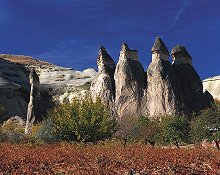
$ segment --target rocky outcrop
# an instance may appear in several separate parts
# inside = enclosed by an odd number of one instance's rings
[[[4,127],[8,125],[8,124],[12,124],[13,122],[13,125],[18,126],[24,127],[25,126],[25,122],[21,117],[17,116],[14,116],[12,117],[3,123],[2,127]]]
[[[4,116],[1,116],[0,120],[1,122],[6,120],[10,117],[13,116],[18,115],[25,119],[27,109],[28,89],[29,85],[28,80],[28,78],[23,67],[20,67],[6,60],[0,58],[0,103],[3,107],[4,105],[5,111]]]
[[[28,134],[30,132],[30,128],[33,124],[35,120],[36,116],[35,116],[37,112],[38,106],[37,104],[39,100],[38,101],[39,95],[39,90],[38,92],[39,86],[40,84],[38,75],[37,74],[34,69],[31,69],[30,76],[29,74],[30,87],[31,85],[30,94],[30,99],[28,104],[27,115],[26,121],[25,134]]]
[[[28,78],[30,70],[33,68],[37,73],[39,77],[41,83],[39,89],[41,93],[43,100],[44,106],[48,106],[47,103],[50,103],[49,98],[56,102],[70,102],[74,98],[81,98],[89,94],[89,90],[91,82],[97,73],[94,69],[90,68],[83,71],[73,70],[75,69],[69,68],[61,67],[48,62],[39,60],[29,56],[19,55],[4,54],[0,54],[0,57],[9,62],[15,66],[19,67],[25,74],[26,78],[25,83],[26,81],[26,89],[29,89],[29,82]],[[29,100],[27,97],[27,103]]]
[[[187,106],[184,111],[185,113],[189,112],[196,111],[203,109],[208,106],[209,106],[212,101],[208,93],[203,94],[203,86],[199,76],[195,70],[192,65],[192,59],[188,52],[187,51],[184,46],[178,45],[172,49],[171,54],[171,55],[173,59],[172,67],[173,67],[178,78],[181,84],[179,91],[183,94],[184,101]]]
[[[169,60],[169,53],[167,48],[163,42],[161,38],[157,37],[153,46],[151,50],[152,54],[152,61],[149,66],[147,70],[147,85],[145,99],[146,97],[146,103],[145,110],[147,107],[147,114],[145,111],[145,114],[152,116],[165,115],[169,115],[176,114],[181,111],[181,107],[180,98],[181,100],[180,92],[178,92],[179,83],[174,71]]]
[[[96,98],[101,98],[101,99],[106,105],[108,107],[113,110],[114,109],[115,89],[115,83],[114,78],[115,66],[116,66],[114,61],[103,46],[100,46],[100,50],[99,51],[97,60],[98,70],[98,74],[93,80],[90,87],[91,97],[94,99],[92,100],[96,100]]]
[[[197,111],[209,106],[213,100],[211,95],[208,92],[202,93],[202,83],[197,73],[192,66],[192,58],[186,50],[184,46],[179,45],[172,49],[171,53],[173,60],[172,65],[169,59],[170,54],[168,50],[161,38],[157,37],[151,50],[152,54],[152,60],[146,72],[145,73],[143,67],[138,60],[137,50],[130,50],[125,42],[121,48],[119,60],[116,66],[115,73],[113,69],[108,69],[115,66],[114,62],[103,47],[100,50],[98,60],[97,62],[99,70],[99,74],[94,80],[90,89],[93,97],[99,96],[111,109],[114,109],[119,119],[126,117],[137,117],[141,115],[148,116],[173,115],[184,113],[184,114],[188,114],[193,111]],[[114,73],[114,81],[112,79]],[[115,92],[114,88],[113,84],[115,84]]]
[[[123,42],[121,49],[118,63],[117,63],[115,72],[114,76],[115,82],[115,106],[117,113],[117,114],[120,118],[125,117],[139,116],[141,113],[141,106],[142,98],[144,94],[144,89],[146,85],[146,79],[144,70],[142,65],[138,60],[138,55],[137,50],[131,50],[129,49],[127,44]]]
[[[204,92],[207,91],[213,96],[213,98],[220,101],[220,76],[214,76],[216,77],[211,77],[204,80],[203,81],[203,90]]]
[[[0,102],[6,109],[6,113],[0,118],[0,122],[4,121],[13,116],[17,115],[25,119],[27,115],[27,105],[29,102],[30,88],[29,79],[28,77],[31,69],[33,68],[39,76],[40,83],[39,89],[41,96],[38,109],[36,114],[38,119],[42,119],[45,117],[46,113],[49,108],[53,107],[54,103],[70,102],[75,98],[82,98],[90,93],[89,92],[91,82],[97,73],[94,69],[87,69],[83,71],[79,71],[68,68],[61,67],[47,62],[38,60],[28,56],[17,55],[13,55],[1,54],[0,57]]]
[[[0,55],[0,84],[0,102],[6,109],[5,118],[18,115],[25,119],[27,112],[27,103],[29,102],[30,86],[28,76],[31,69],[33,68],[39,76],[40,83],[39,88],[41,96],[40,106],[37,109],[36,115],[44,116],[49,108],[56,102],[60,103],[72,101],[73,98],[83,98],[91,93],[93,99],[100,97],[103,101],[113,112],[120,119],[124,117],[136,117],[142,115],[148,116],[167,115],[171,115],[179,113],[183,113],[187,114],[193,111],[197,111],[210,105],[213,99],[210,93],[219,99],[219,92],[217,87],[210,82],[219,82],[216,78],[203,81],[205,89],[209,90],[203,93],[203,86],[199,76],[192,65],[192,58],[186,50],[184,46],[179,45],[172,49],[171,54],[173,61],[171,65],[168,50],[161,38],[156,38],[155,42],[152,48],[152,60],[146,72],[144,70],[142,65],[138,60],[137,50],[130,50],[127,44],[123,42],[117,66],[104,47],[101,46],[99,52],[97,60],[98,69],[98,73],[93,69],[87,69],[83,71],[77,71],[70,68],[65,68],[25,56],[5,55]]]

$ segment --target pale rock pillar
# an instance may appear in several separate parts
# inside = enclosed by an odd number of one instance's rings
[[[34,69],[31,69],[30,76],[29,74],[30,87],[31,85],[30,94],[30,99],[28,104],[27,115],[25,131],[25,134],[29,134],[31,129],[31,127],[33,124],[35,120],[35,113],[34,113],[36,106],[35,108],[36,102],[38,100],[36,100],[39,94],[38,90],[40,82],[39,83],[39,78],[37,74]]]
[[[100,46],[100,47],[97,60],[98,72],[98,74],[93,80],[90,87],[91,96],[94,101],[98,98],[100,98],[105,105],[111,110],[113,116],[115,112],[114,109],[115,88],[114,75],[115,70],[115,66],[116,66],[114,61],[108,53],[106,49],[102,46]]]
[[[150,116],[173,115],[178,113],[181,109],[181,105],[179,101],[180,98],[177,91],[179,85],[173,69],[169,60],[169,53],[167,48],[161,38],[157,37],[153,46],[151,50],[152,54],[152,61],[149,66],[147,70],[147,75],[146,102],[147,114]]]
[[[145,73],[142,65],[138,60],[138,55],[137,50],[130,50],[127,44],[123,43],[121,47],[121,49],[118,63],[117,63],[115,72],[114,76],[115,82],[115,107],[118,116],[120,120],[124,117],[139,117],[141,114],[141,101],[144,94],[144,89],[146,85]]]

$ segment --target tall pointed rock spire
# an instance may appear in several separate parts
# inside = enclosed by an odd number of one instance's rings
[[[146,103],[145,107],[144,107],[147,112],[148,115],[153,116],[165,115],[167,114],[172,115],[177,113],[181,111],[181,104],[180,100],[181,98],[178,92],[177,91],[179,85],[177,77],[175,75],[174,69],[173,69],[169,60],[169,53],[167,48],[161,38],[157,37],[153,46],[151,50],[152,54],[152,61],[149,66],[147,70],[147,86],[145,95]]]
[[[193,111],[198,111],[208,106],[212,103],[213,99],[210,98],[209,94],[204,94],[203,91],[203,87],[202,82],[198,74],[192,65],[192,59],[190,55],[184,46],[180,45],[178,45],[172,49],[171,54],[173,60],[172,67],[173,67],[178,78],[181,84],[180,88],[181,87],[179,91],[181,91],[183,95],[184,94],[183,98],[185,102],[186,105],[187,103],[187,108],[184,113],[188,112],[189,113]]]
[[[113,104],[114,104],[115,92],[115,85],[114,78],[115,66],[116,66],[114,61],[108,53],[106,49],[102,46],[100,46],[98,54],[97,62],[98,70],[99,70],[98,74],[93,80],[90,87],[91,96],[93,100],[96,100],[96,98],[100,98],[105,105],[111,109],[114,109]]]
[[[158,53],[163,54],[169,56],[169,52],[166,46],[160,37],[156,37],[154,44],[151,50],[152,53]]]
[[[116,65],[115,64],[114,60],[111,57],[108,53],[106,49],[105,50],[104,46],[100,46],[99,49],[97,61],[97,63],[99,71],[106,71],[109,73],[110,73],[109,71],[112,71],[109,69],[113,69],[114,70]]]
[[[119,60],[116,66],[115,75],[114,73],[115,85],[115,90],[116,94],[115,99],[115,106],[117,113],[117,114],[122,121],[124,117],[135,117],[139,115],[140,115],[141,109],[141,99],[144,93],[143,89],[146,84],[145,79],[145,73],[142,65],[138,60],[138,55],[137,50],[130,50],[127,44],[123,43],[121,47],[120,55]]]

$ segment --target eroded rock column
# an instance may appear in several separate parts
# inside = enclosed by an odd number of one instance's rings
[[[178,113],[181,109],[181,105],[179,101],[180,97],[178,94],[177,90],[179,85],[173,69],[169,60],[169,53],[167,48],[161,38],[157,37],[153,46],[151,50],[152,54],[152,61],[149,66],[147,70],[147,77],[146,102],[146,106],[148,114],[148,115],[153,116],[168,115],[172,115]]]
[[[27,117],[26,121],[25,134],[29,134],[30,132],[31,127],[33,124],[35,120],[35,111],[34,113],[36,107],[35,107],[39,91],[38,93],[38,89],[39,87],[40,81],[39,83],[39,78],[34,69],[31,69],[31,71],[29,77],[31,89],[30,90],[30,99],[28,104]]]
[[[115,66],[116,66],[114,61],[103,46],[100,46],[100,47],[97,60],[98,70],[98,74],[93,80],[91,84],[90,90],[92,99],[95,100],[97,99],[95,98],[100,98],[106,106],[112,110],[112,113],[114,113],[114,107],[115,89],[114,74],[115,70]]]
[[[115,85],[116,89],[115,90],[116,94],[115,95],[115,109],[120,120],[123,117],[137,117],[141,115],[141,101],[144,94],[144,89],[146,85],[145,73],[142,65],[138,60],[138,55],[137,50],[130,50],[127,44],[123,43],[121,47],[120,55],[119,60],[116,66],[115,75],[114,73]]]
[[[203,87],[202,82],[199,76],[194,68],[193,69],[192,62],[192,58],[184,46],[180,45],[178,45],[172,49],[171,54],[173,60],[172,67],[173,67],[178,78],[181,84],[181,87],[179,91],[181,91],[184,95],[183,97],[185,101],[186,107],[184,113],[190,113],[193,111],[197,111],[209,106],[212,101],[211,95],[206,93],[208,93],[207,91],[204,95],[203,92]]]

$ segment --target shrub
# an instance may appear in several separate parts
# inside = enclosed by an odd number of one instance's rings
[[[34,133],[36,139],[41,140],[45,142],[50,143],[57,141],[57,139],[55,133],[54,125],[52,121],[50,120],[52,119],[47,119],[43,121],[36,129],[35,135]]]
[[[1,127],[0,132],[2,134],[0,134],[1,139],[0,139],[2,142],[5,141],[13,143],[19,143],[23,141],[25,137],[24,134],[24,129],[23,127],[18,125],[12,121],[6,123]]]
[[[195,120],[192,125],[192,130],[191,134],[193,139],[195,142],[199,142],[205,139],[206,139],[209,141],[214,141],[216,145],[216,148],[220,150],[220,145],[219,147],[220,139],[220,104],[219,102],[215,102],[212,106],[211,108],[206,109],[202,111],[201,112]]]
[[[182,115],[183,116],[165,116],[161,118],[161,130],[162,140],[165,144],[170,143],[168,144],[172,143],[179,148],[179,143],[181,142],[188,143],[189,139],[189,135],[190,127],[189,122],[186,116]]]
[[[90,98],[86,98],[82,100],[75,99],[72,103],[67,103],[61,104],[57,106],[53,109],[49,111],[48,116],[52,126],[55,135],[57,139],[68,141],[80,141],[85,143],[88,142],[94,142],[108,138],[112,136],[115,132],[117,127],[116,120],[110,117],[110,113],[107,109],[102,103],[100,99],[97,99],[94,103]]]
[[[150,143],[151,146],[154,146],[158,139],[160,133],[160,129],[159,120],[157,119],[151,119],[147,117],[143,116],[139,116],[141,117],[124,117],[120,122],[119,128],[115,135],[117,139],[119,139],[123,146],[126,147],[127,143],[134,141],[141,141],[145,143]]]
[[[158,118],[154,118],[150,119],[147,117],[141,117],[139,120],[139,136],[138,136],[144,143],[148,143],[152,146],[153,146],[157,143],[155,142],[160,142],[160,132],[161,134],[160,122]]]
[[[127,144],[127,143],[134,139],[138,136],[140,131],[139,129],[139,125],[138,120],[140,120],[136,117],[126,117],[122,118],[119,124],[119,127],[116,133],[115,132],[115,137],[120,140],[120,141],[125,148]]]

